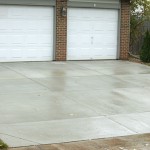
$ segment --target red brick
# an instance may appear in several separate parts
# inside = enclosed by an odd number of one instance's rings
[[[67,0],[56,0],[56,61],[65,61],[66,59],[67,43],[66,45],[67,41],[67,17],[63,17],[61,14],[62,7],[68,8],[67,7]]]
[[[128,58],[129,47],[130,39],[130,1],[128,0],[121,0],[121,22],[120,37],[120,59],[125,60],[129,59]]]

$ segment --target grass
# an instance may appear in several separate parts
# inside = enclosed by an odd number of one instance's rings
[[[8,145],[6,144],[0,139],[0,150],[7,150],[8,149]]]

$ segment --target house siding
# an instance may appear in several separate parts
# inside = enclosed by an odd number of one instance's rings
[[[56,4],[55,0],[0,0],[0,5],[25,5],[29,6],[27,5],[40,6],[55,6],[55,2]]]

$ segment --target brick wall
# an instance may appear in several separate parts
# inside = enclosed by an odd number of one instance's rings
[[[119,30],[121,30],[120,34],[121,32],[120,39],[120,59],[124,60],[128,59],[129,46],[130,40],[130,0],[121,0],[121,29]]]
[[[62,7],[66,7],[67,9],[67,0],[56,0],[56,55],[55,57],[56,61],[64,61],[66,60],[67,52],[67,17],[63,17],[61,14],[61,11]],[[120,41],[120,59],[124,60],[128,59],[129,46],[130,38],[130,0],[121,0],[121,18]]]
[[[66,59],[67,43],[67,17],[63,17],[61,14],[62,7],[66,7],[67,9],[67,0],[56,0],[56,53],[55,57],[56,61],[65,61]]]

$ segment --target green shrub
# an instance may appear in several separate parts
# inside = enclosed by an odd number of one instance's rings
[[[150,62],[150,32],[148,31],[147,31],[145,36],[142,48],[140,55],[140,59],[144,62]]]
[[[0,138],[0,150],[6,150],[8,147],[7,143],[6,145]]]

